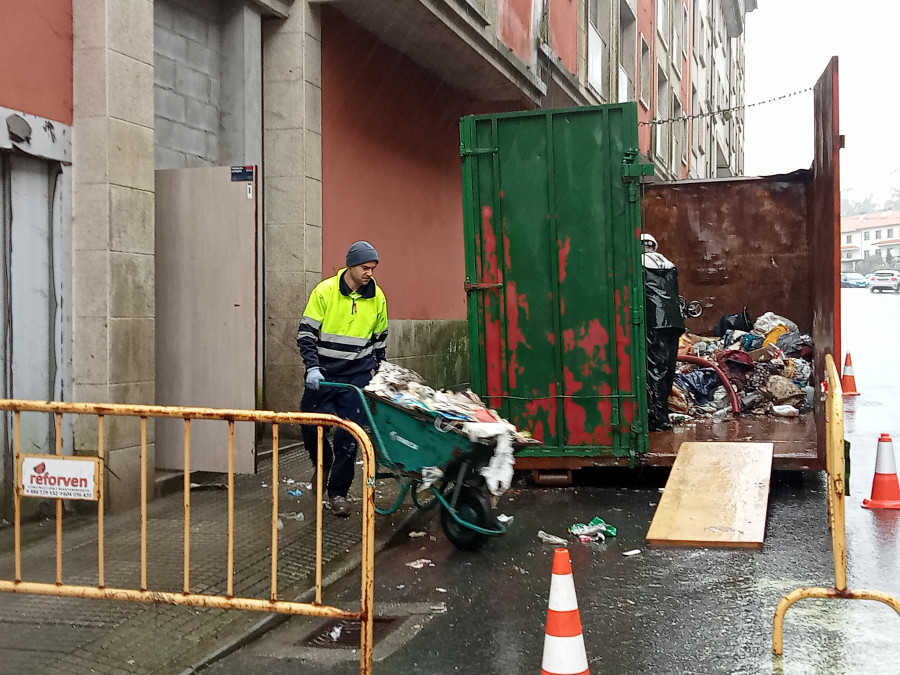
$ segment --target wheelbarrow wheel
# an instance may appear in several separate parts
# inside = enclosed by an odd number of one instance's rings
[[[461,520],[485,529],[489,529],[495,526],[489,496],[482,490],[465,484],[461,489],[456,504],[456,513]],[[442,529],[447,537],[457,548],[465,550],[477,550],[489,536],[476,531],[457,522],[445,507],[441,512]]]

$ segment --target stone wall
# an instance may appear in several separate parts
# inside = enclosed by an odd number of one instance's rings
[[[154,64],[155,134],[156,169],[219,165],[220,83],[220,44],[219,3],[214,0],[196,0],[188,3],[175,0],[157,0],[154,4]]]
[[[73,399],[80,402],[153,403],[155,396],[155,341],[154,226],[153,1],[99,2],[93,0],[73,0],[74,71],[73,170]],[[138,462],[140,452],[138,435],[123,432],[126,421],[110,417],[106,424],[110,509],[137,504],[139,479]],[[74,429],[76,452],[97,453],[96,421],[79,420]],[[148,465],[153,467],[153,428],[149,427]]]

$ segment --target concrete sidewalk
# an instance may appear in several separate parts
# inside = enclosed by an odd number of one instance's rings
[[[76,675],[80,673],[188,673],[236,645],[280,622],[284,617],[249,611],[204,609],[157,604],[52,597],[7,593],[0,595],[0,663],[2,672]],[[315,578],[315,500],[307,486],[313,471],[303,446],[282,447],[280,466],[279,512],[284,526],[279,532],[278,598],[311,601]],[[268,598],[270,593],[271,497],[272,458],[260,447],[259,473],[252,476],[235,476],[235,507],[234,596]],[[191,487],[190,586],[193,593],[225,594],[227,574],[227,476],[220,475]],[[180,476],[174,483],[174,491],[151,502],[148,508],[148,589],[179,592],[183,589],[184,510]],[[140,511],[136,510],[105,519],[105,572],[107,588],[140,588]],[[359,568],[361,532],[359,469],[351,494],[355,508],[353,517],[339,520],[326,509],[323,515],[323,575],[326,585]],[[97,586],[97,517],[66,513],[63,518],[63,582],[68,584]],[[22,581],[54,583],[56,578],[55,520],[51,518],[22,527]],[[408,501],[396,514],[376,518],[376,551],[381,549],[415,509]],[[14,579],[14,528],[0,530],[0,579]],[[382,480],[376,484],[376,504],[391,506],[398,492],[396,481]],[[302,496],[288,497],[287,490],[302,490]],[[335,602],[324,591],[323,603]]]

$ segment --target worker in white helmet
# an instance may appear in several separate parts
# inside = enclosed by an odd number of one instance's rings
[[[685,329],[684,319],[681,313],[679,303],[678,273],[675,265],[659,252],[657,241],[652,235],[645,233],[640,236],[643,250],[642,261],[644,272],[645,304],[647,342],[647,370],[649,395],[648,404],[648,420],[650,431],[666,431],[672,429],[669,419],[668,397],[671,391],[675,373],[679,340]]]

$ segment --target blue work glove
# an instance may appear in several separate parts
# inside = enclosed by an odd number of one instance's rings
[[[320,384],[325,378],[321,371],[320,367],[314,367],[307,370],[305,384],[306,387],[314,391],[318,391],[320,388]]]

